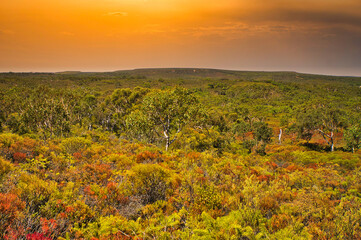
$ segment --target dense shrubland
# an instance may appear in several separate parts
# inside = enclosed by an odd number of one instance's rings
[[[135,77],[111,75],[23,74],[1,74],[0,107],[0,232],[3,239],[361,239],[361,117],[361,92],[359,79],[331,79],[319,76],[301,75],[294,81],[291,74],[249,73],[234,77],[229,72],[226,78],[214,79],[191,75],[183,79]],[[46,81],[66,81],[66,86],[51,85]]]

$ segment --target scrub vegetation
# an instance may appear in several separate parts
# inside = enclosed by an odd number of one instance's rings
[[[361,239],[361,78],[310,75],[291,72],[243,72],[207,69],[140,69],[107,73],[64,72],[60,73],[0,73],[0,233],[2,239],[87,239],[91,240],[102,239]]]

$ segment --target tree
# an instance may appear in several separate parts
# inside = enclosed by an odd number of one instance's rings
[[[70,131],[69,115],[66,110],[62,101],[54,98],[55,99],[49,98],[51,99],[34,99],[34,101],[30,102],[29,105],[23,113],[21,117],[21,121],[28,126],[31,131],[41,133],[44,137],[44,139],[53,137],[53,135],[61,136]]]
[[[299,135],[305,139],[310,140],[315,132],[319,133],[323,137],[330,147],[332,152],[334,151],[335,139],[335,134],[343,125],[343,121],[342,116],[345,114],[341,110],[337,109],[330,108],[326,106],[321,107],[323,108],[314,109],[316,110],[311,110],[307,113],[300,114],[298,118]]]
[[[257,152],[263,155],[265,154],[265,150],[266,144],[270,142],[273,132],[271,128],[269,127],[267,123],[263,122],[257,122],[253,124],[254,131],[253,129],[253,134],[256,141],[256,145],[258,146]]]
[[[113,92],[111,96],[106,99],[103,105],[103,111],[102,111],[105,116],[102,120],[102,126],[105,122],[106,129],[113,131],[124,130],[126,123],[126,116],[131,113],[135,105],[141,101],[144,96],[148,91],[148,90],[141,88],[135,88],[134,90],[128,89],[118,89]]]
[[[144,126],[149,125],[153,129],[146,129],[146,131],[150,131],[165,140],[165,147],[167,151],[170,145],[175,141],[185,125],[186,125],[196,118],[196,116],[199,112],[199,102],[188,90],[181,88],[175,88],[175,89],[160,91],[154,91],[147,95],[144,99],[139,113],[133,114],[133,118],[128,118],[128,126]],[[147,124],[138,124],[137,121],[147,122]],[[138,131],[140,129],[133,129],[134,131]]]
[[[322,136],[327,142],[331,148],[331,151],[334,151],[335,138],[334,134],[343,126],[342,116],[345,114],[338,109],[332,109],[326,108],[326,110],[319,111],[320,113],[320,119],[318,125],[316,129]]]
[[[155,136],[153,135],[156,135],[153,130],[153,126],[151,122],[148,119],[148,117],[143,111],[139,110],[135,110],[128,115],[126,120],[126,124],[127,136],[132,139],[132,138],[136,139],[140,141],[147,141],[151,143],[155,142]]]
[[[352,152],[356,151],[354,150],[356,149],[360,149],[361,147],[361,125],[352,125],[345,133],[345,138],[347,145],[348,148],[352,149]]]
[[[318,124],[318,120],[317,115],[314,110],[307,110],[307,112],[302,112],[298,113],[296,125],[296,128],[298,133],[298,137],[307,141],[308,142],[310,141]]]

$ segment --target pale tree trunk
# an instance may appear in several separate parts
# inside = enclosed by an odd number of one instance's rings
[[[164,137],[166,141],[166,151],[168,151],[169,147],[173,142],[177,140],[178,135],[182,129],[181,125],[178,125],[178,128],[176,133],[172,134],[173,135],[172,138],[173,138],[172,140],[170,135],[171,133],[170,127],[171,129],[171,121],[168,115],[166,124],[163,124],[163,131]]]
[[[332,153],[334,150],[334,143],[333,132],[331,132],[330,136],[331,148]]]
[[[282,135],[283,131],[282,133],[282,128],[280,128],[279,137],[279,144],[282,144]]]
[[[166,131],[164,131],[164,135],[166,140],[166,150],[167,152],[170,144],[170,138]]]
[[[169,147],[173,142],[177,140],[177,136],[178,134],[181,130],[181,129],[180,127],[174,135],[173,139],[172,140],[170,134],[169,136],[169,132],[168,130],[164,130],[163,135],[164,133],[164,137],[166,141],[166,151],[168,151]]]

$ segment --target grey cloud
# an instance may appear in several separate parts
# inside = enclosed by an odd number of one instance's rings
[[[346,13],[338,12],[333,12],[318,10],[320,11],[309,10],[285,9],[281,10],[277,10],[271,15],[269,15],[267,20],[274,20],[284,22],[284,21],[291,22],[300,22],[315,23],[329,25],[350,25],[358,27],[361,27],[361,14],[357,16],[358,15],[351,15]]]
[[[261,22],[279,22],[283,24],[302,23],[307,24],[330,25],[344,25],[352,26],[355,28],[361,28],[361,1],[357,6],[359,7],[360,11],[356,13],[349,7],[342,9],[338,9],[334,6],[325,4],[324,7],[313,7],[311,4],[308,8],[289,4],[290,5],[280,5],[277,1],[273,5],[271,0],[269,4],[256,7],[252,7],[244,9],[242,6],[237,7],[231,10],[228,9],[223,11],[213,10],[213,12],[203,12],[208,17],[218,19],[226,19],[234,21],[240,21],[257,24]]]

